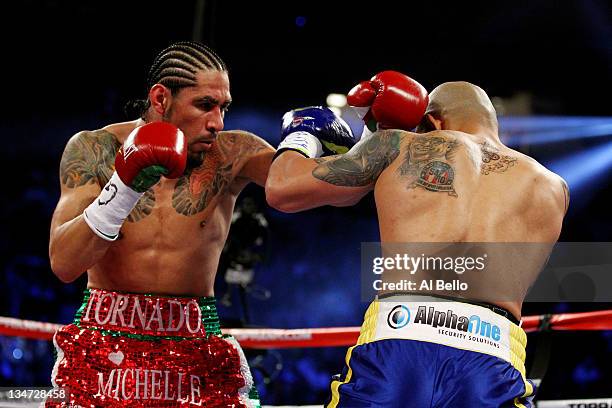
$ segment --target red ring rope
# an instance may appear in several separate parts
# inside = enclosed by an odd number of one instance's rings
[[[293,329],[247,329],[243,328],[223,329],[223,333],[233,335],[244,348],[264,349],[271,348],[331,347],[336,346],[350,346],[355,344],[359,335],[359,327],[335,327],[331,328]],[[550,330],[560,331],[575,330],[612,330],[612,309],[592,312],[560,314],[552,315],[549,322]],[[17,336],[34,339],[52,340],[53,333],[63,325],[4,317],[0,317],[0,335]],[[527,316],[522,318],[522,328],[527,332],[535,332],[539,330],[541,324],[547,316],[540,315],[538,316]]]

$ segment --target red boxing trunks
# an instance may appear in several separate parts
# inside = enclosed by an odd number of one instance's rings
[[[46,406],[137,407],[181,407],[194,406],[217,407],[259,407],[258,398],[244,354],[235,339],[221,334],[214,297],[178,297],[123,293],[94,289],[85,290],[85,299],[72,324],[63,327],[53,336],[57,357],[52,376],[53,385],[66,391],[68,398],[62,403],[48,401]]]

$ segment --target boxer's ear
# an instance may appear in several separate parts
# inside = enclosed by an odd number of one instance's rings
[[[171,101],[171,91],[165,86],[161,84],[156,84],[151,87],[149,93],[149,97],[150,105],[157,114],[164,116],[168,108]]]
[[[442,130],[443,128],[443,121],[440,119],[436,119],[433,115],[429,114],[425,115],[427,116],[429,120],[432,124],[436,131],[437,130]]]
[[[421,120],[420,124],[417,126],[416,131],[418,133],[425,133],[437,130],[442,130],[443,123],[441,119],[436,119],[433,115],[429,114],[425,114]]]

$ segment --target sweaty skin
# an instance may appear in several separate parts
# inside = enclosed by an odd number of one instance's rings
[[[468,242],[491,243],[542,243],[512,247],[480,246],[478,253],[490,253],[491,263],[487,274],[473,275],[465,274],[460,278],[471,285],[471,300],[482,301],[504,307],[517,317],[521,317],[521,306],[528,289],[536,278],[547,258],[553,243],[558,239],[569,200],[566,183],[558,176],[547,170],[533,159],[503,145],[495,133],[478,131],[472,133],[450,130],[437,130],[426,133],[414,133],[397,130],[377,131],[368,139],[357,144],[347,154],[319,159],[308,159],[294,152],[284,152],[272,163],[266,187],[266,193],[269,204],[283,211],[293,212],[324,205],[346,205],[355,203],[369,191],[374,191],[382,243],[447,243]],[[392,273],[384,274],[383,280],[392,281],[411,277]],[[427,279],[428,275],[419,275],[418,279]],[[465,297],[458,293],[450,296]]]
[[[212,296],[214,279],[220,255],[227,236],[236,199],[241,190],[251,181],[264,186],[274,149],[258,137],[245,131],[222,131],[224,110],[229,102],[229,85],[226,72],[199,72],[197,86],[182,89],[176,94],[154,103],[149,114],[151,120],[168,120],[184,131],[190,157],[203,157],[201,164],[187,169],[183,176],[174,180],[163,178],[142,197],[122,227],[119,240],[109,243],[94,235],[82,219],[82,212],[97,196],[114,171],[114,158],[120,146],[135,127],[144,124],[142,120],[111,125],[96,131],[79,133],[70,140],[65,150],[60,167],[61,197],[53,217],[51,228],[50,254],[53,271],[64,281],[72,281],[87,269],[88,287],[127,292],[203,296]]]

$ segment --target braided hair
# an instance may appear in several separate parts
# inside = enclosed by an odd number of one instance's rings
[[[149,70],[146,84],[148,89],[158,83],[167,87],[174,96],[182,88],[197,85],[196,75],[198,71],[205,70],[227,71],[227,67],[223,61],[211,48],[198,42],[182,41],[173,44],[161,51],[155,59]],[[127,103],[124,110],[128,116],[138,115],[142,117],[150,106],[150,101],[146,100],[134,100]]]

